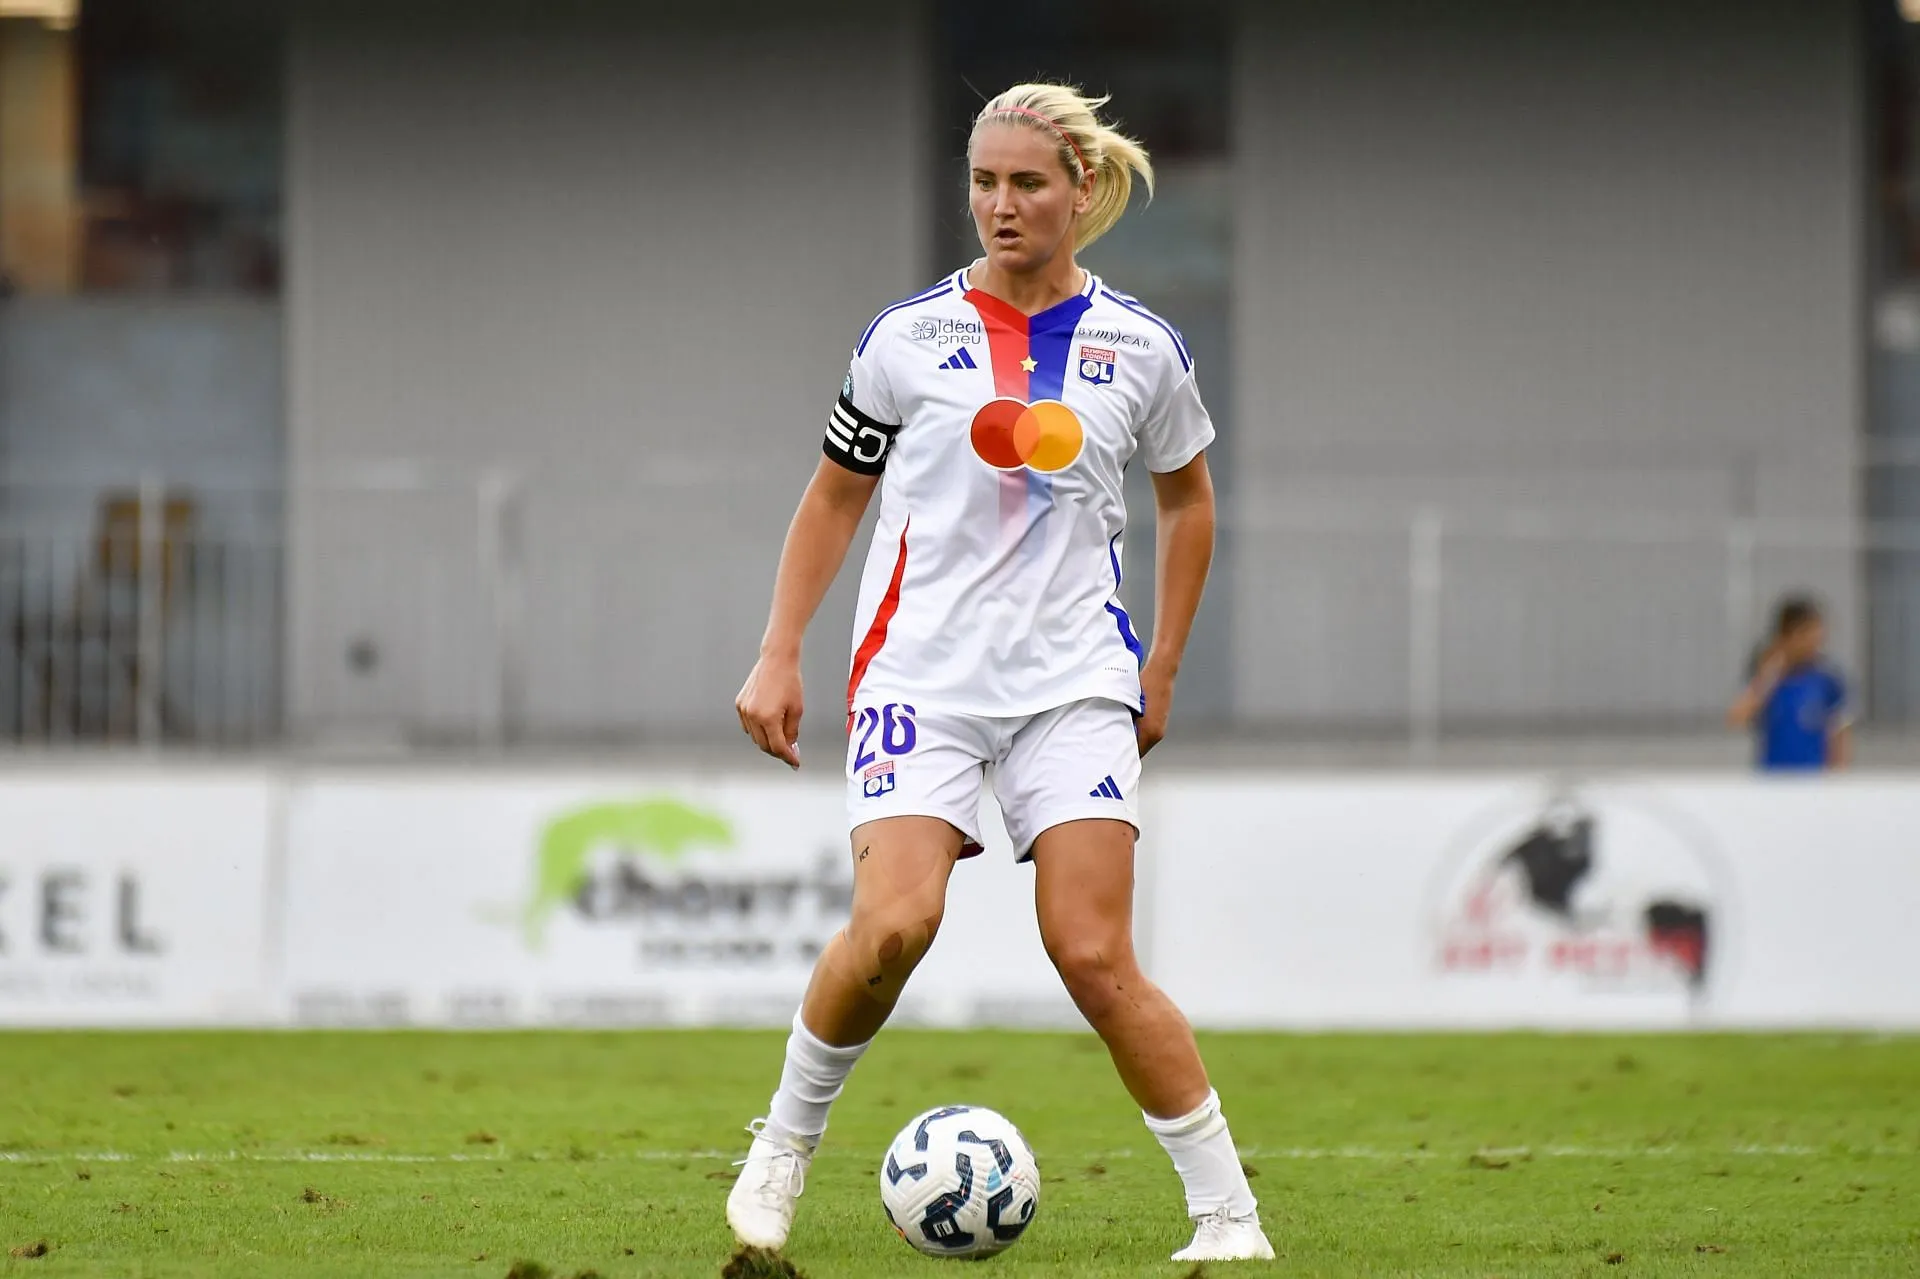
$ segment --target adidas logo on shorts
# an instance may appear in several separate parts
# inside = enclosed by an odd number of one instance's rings
[[[1096,787],[1090,793],[1090,797],[1117,800],[1124,800],[1123,795],[1111,776],[1109,775]]]

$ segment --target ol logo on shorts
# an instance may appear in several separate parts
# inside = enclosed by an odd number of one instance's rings
[[[1031,404],[1005,397],[991,400],[976,413],[971,426],[971,441],[976,454],[990,466],[1005,472],[1025,468],[1040,472],[1059,472],[1079,458],[1084,442],[1083,426],[1074,411],[1058,400],[1040,400]]]

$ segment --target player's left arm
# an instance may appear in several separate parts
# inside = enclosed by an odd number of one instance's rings
[[[1204,450],[1176,469],[1152,474],[1157,516],[1155,617],[1152,632],[1152,646],[1140,675],[1145,709],[1136,729],[1142,755],[1165,737],[1174,686],[1211,566],[1215,537],[1215,497]]]
[[[1833,769],[1845,769],[1853,762],[1853,732],[1851,722],[1842,721],[1835,724],[1829,731],[1829,767]]]

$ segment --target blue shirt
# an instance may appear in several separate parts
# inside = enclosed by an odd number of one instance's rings
[[[1759,766],[1764,769],[1822,769],[1830,762],[1830,732],[1839,722],[1846,698],[1845,685],[1837,671],[1823,663],[1813,663],[1787,671],[1769,694],[1756,721]]]

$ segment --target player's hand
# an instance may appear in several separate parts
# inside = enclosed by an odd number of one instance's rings
[[[796,769],[800,767],[797,741],[803,710],[803,691],[798,659],[763,655],[756,663],[736,699],[736,709],[743,729],[760,749]]]
[[[1167,728],[1173,689],[1173,677],[1161,673],[1150,663],[1141,673],[1141,682],[1146,711],[1136,720],[1136,733],[1141,757],[1164,738]]]

